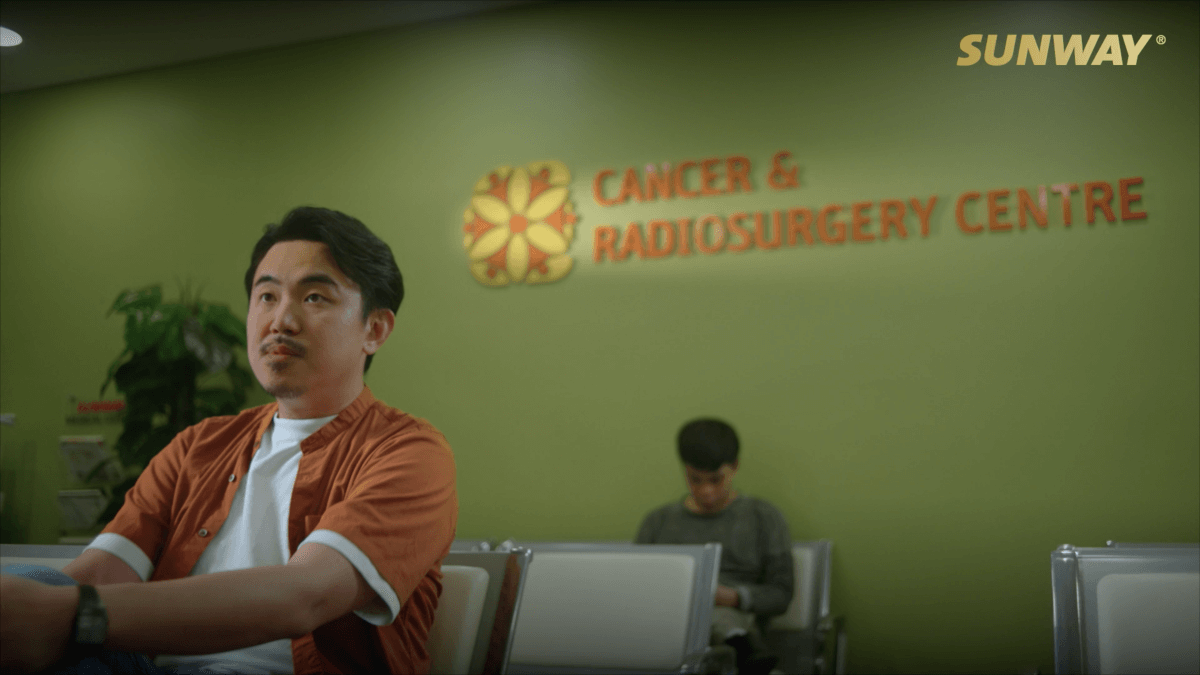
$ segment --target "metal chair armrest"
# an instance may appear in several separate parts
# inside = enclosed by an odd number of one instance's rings
[[[814,665],[817,673],[821,675],[843,675],[845,667],[845,646],[846,638],[844,617],[832,615],[826,615],[820,619],[814,631],[815,653]]]

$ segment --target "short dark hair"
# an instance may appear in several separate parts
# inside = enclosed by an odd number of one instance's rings
[[[389,246],[368,229],[361,221],[338,211],[319,207],[303,206],[292,209],[278,224],[266,224],[263,234],[254,247],[244,281],[248,300],[251,293],[255,273],[262,260],[273,245],[288,241],[311,241],[325,244],[338,268],[359,287],[362,300],[362,314],[364,323],[376,309],[390,309],[393,313],[397,312],[404,296],[402,276]],[[370,365],[374,355],[367,355],[364,366],[364,374]]]
[[[689,422],[682,427],[677,436],[678,453],[683,463],[701,471],[715,471],[725,464],[733,464],[738,461],[739,441],[733,427],[721,420],[713,418],[701,418]]]

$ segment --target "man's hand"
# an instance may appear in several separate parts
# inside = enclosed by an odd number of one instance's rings
[[[718,585],[715,597],[715,605],[719,606],[738,607],[739,603],[739,596],[735,589],[722,585]]]
[[[57,662],[64,655],[69,642],[78,601],[78,588],[73,586],[51,586],[17,576],[0,575],[0,672],[34,672],[43,670]]]

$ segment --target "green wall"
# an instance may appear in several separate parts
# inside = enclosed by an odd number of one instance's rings
[[[0,98],[0,408],[18,422],[1,430],[5,541],[50,542],[59,535],[53,492],[69,485],[56,451],[68,395],[93,398],[109,361],[121,350],[121,324],[104,313],[120,289],[180,278],[205,283],[205,296],[246,310],[240,277],[261,227],[300,203],[329,206],[359,217],[393,246],[409,289],[393,335],[367,378],[379,398],[434,422],[450,439],[458,460],[461,537],[628,539],[647,510],[684,492],[672,435],[691,415],[716,414],[733,421],[744,442],[739,488],[777,503],[796,537],[834,540],[834,608],[848,619],[850,669],[861,672],[1006,672],[1052,665],[1049,553],[1059,544],[1102,545],[1105,540],[1200,540],[1200,118],[1196,5],[1044,3],[864,5],[546,4],[14,94]],[[684,217],[938,195],[927,238],[908,215],[908,239],[593,264],[594,227]],[[571,197],[579,217],[574,271],[558,285],[488,289],[472,280],[461,244],[462,215],[476,181],[493,168],[557,158],[572,170]],[[965,235],[953,217],[958,194],[1001,189],[1016,189],[1141,176],[1143,220],[1085,223],[1081,192],[1068,229],[1052,195],[1048,227]],[[590,195],[597,170],[741,154],[754,161],[751,194],[599,207]],[[1134,66],[955,66],[960,38],[968,34],[1155,34]],[[786,148],[800,165],[801,188],[777,193],[766,182],[770,156]],[[982,200],[967,213],[987,224]]]

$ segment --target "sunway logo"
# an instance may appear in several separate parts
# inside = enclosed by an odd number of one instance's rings
[[[1054,46],[1054,65],[1067,65],[1073,61],[1077,65],[1095,65],[1107,63],[1114,65],[1136,65],[1141,52],[1149,43],[1151,35],[1146,33],[1135,40],[1133,35],[1121,35],[1111,34],[1104,36],[1102,42],[1099,35],[1089,35],[1085,43],[1081,35],[1072,35],[1065,39],[1063,35],[1021,35],[1018,47],[1016,34],[1005,35],[1003,55],[996,56],[998,35],[968,34],[961,39],[959,45],[964,55],[957,58],[957,66],[972,66],[982,59],[987,65],[1002,66],[1010,63],[1016,51],[1016,65],[1047,65],[1051,38]],[[1160,34],[1155,42],[1160,45],[1165,44],[1166,38]],[[987,37],[982,53],[977,45]],[[1123,42],[1124,54],[1121,47]]]

